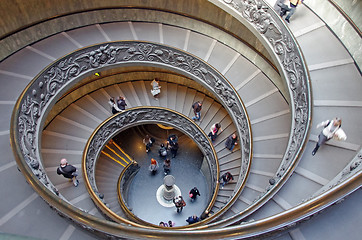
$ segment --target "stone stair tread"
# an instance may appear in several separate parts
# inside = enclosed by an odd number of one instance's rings
[[[282,133],[289,133],[290,131],[290,126],[291,122],[290,117],[290,113],[280,116],[257,123],[251,125],[253,136],[253,138],[257,137],[264,136],[274,135]]]
[[[168,90],[168,83],[162,85],[160,97],[158,98],[159,106],[162,107],[168,108],[168,95],[169,97]]]
[[[133,40],[133,36],[129,26],[129,23],[127,22],[114,22],[110,23],[107,23],[99,25],[101,26],[103,30],[111,40],[111,41],[128,40]]]
[[[253,74],[252,76],[248,76],[248,78],[244,79],[243,78],[241,82],[246,85],[244,85],[239,89],[237,90],[243,101],[245,105],[246,104],[251,101],[260,96],[276,88],[272,82],[264,75],[265,74],[260,73],[255,76]],[[282,102],[278,102],[278,104],[282,104]],[[248,79],[253,76],[255,77]],[[243,82],[246,81],[247,83]]]
[[[87,46],[105,42],[107,41],[102,34],[95,25],[91,25],[89,26],[83,27],[78,29],[72,30],[66,32],[69,36],[81,45],[83,46]]]
[[[148,103],[149,99],[149,95],[151,95],[151,93],[150,92],[146,92],[146,88],[144,82],[142,81],[132,81],[132,83],[133,87],[136,92],[137,95],[140,100],[141,104],[141,106],[149,106],[150,104]]]
[[[73,139],[65,139],[60,137],[43,134],[42,137],[42,145],[41,143],[42,148],[48,148],[64,150],[76,150],[84,148],[84,147],[86,143],[72,140]]]
[[[327,27],[322,27],[313,31],[313,39],[307,34],[298,37],[298,42],[301,47],[303,51],[304,56],[308,64],[308,66],[342,59],[349,59],[350,56],[343,46],[335,36]],[[319,39],[319,41],[315,41],[315,39]]]
[[[192,115],[191,114],[192,110],[192,106],[195,101],[194,100],[196,94],[196,90],[195,90],[191,88],[187,88],[187,90],[184,105],[183,103],[183,108],[182,113],[187,116],[194,116]]]
[[[186,35],[187,35],[188,30],[184,29],[181,29],[173,26],[167,25],[162,25],[163,34],[164,40],[164,42],[179,49],[184,49]]]
[[[200,58],[203,59],[206,57],[210,47],[213,41],[214,40],[206,36],[195,32],[191,32],[189,38],[189,43],[186,50],[191,53]]]
[[[280,104],[284,102],[284,98],[279,94],[275,93],[271,95],[255,104],[248,107],[247,108],[248,116],[249,114],[250,119],[257,119],[267,115],[284,111],[289,110],[289,107],[285,104]]]
[[[174,110],[176,109],[177,101],[177,93],[178,95],[177,86],[179,85],[172,83],[167,83],[167,107],[170,109]],[[161,87],[161,91],[163,90]]]
[[[138,38],[138,40],[142,40],[154,42],[160,42],[159,33],[159,28],[158,24],[143,22],[132,22],[133,27]]]
[[[215,100],[210,107],[202,122],[200,123],[200,127],[206,132],[204,133],[208,133],[211,126],[216,123],[211,122],[216,116],[219,112],[219,111],[222,106],[218,103]]]
[[[186,86],[178,85],[177,88],[177,94],[176,98],[177,97],[176,101],[179,103],[180,102],[184,102],[186,101],[186,97],[188,89]],[[185,113],[183,111],[183,106],[186,104],[177,104],[175,110],[181,113]]]

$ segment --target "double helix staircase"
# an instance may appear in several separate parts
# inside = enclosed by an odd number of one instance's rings
[[[274,177],[281,163],[287,144],[291,126],[290,108],[280,83],[253,64],[236,50],[219,42],[216,38],[174,25],[151,22],[118,22],[94,24],[55,34],[21,49],[0,63],[0,79],[1,83],[0,98],[0,138],[2,154],[0,169],[2,200],[3,206],[0,210],[0,231],[46,239],[90,239],[95,237],[57,216],[24,181],[23,176],[16,169],[16,165],[9,142],[9,124],[15,101],[28,83],[51,62],[79,48],[108,41],[131,40],[157,42],[181,49],[202,59],[222,73],[234,87],[244,103],[251,122],[253,151],[249,175],[243,190],[238,198],[228,210],[211,224],[216,228],[233,218],[229,223],[242,224],[246,221],[254,221],[285,212],[316,194],[320,194],[332,184],[335,177],[344,170],[361,150],[362,129],[358,127],[362,114],[361,75],[349,53],[319,17],[303,4],[291,19],[289,26],[303,51],[310,73],[313,92],[313,112],[311,136],[306,146],[305,152],[293,174],[279,192],[252,214],[237,215],[247,210],[269,185],[269,180]],[[79,209],[104,219],[90,198],[80,173],[80,185],[76,188],[55,172],[61,158],[65,157],[81,171],[82,154],[87,141],[98,125],[112,115],[108,103],[109,97],[125,96],[129,108],[140,106],[157,106],[171,109],[189,117],[193,115],[191,104],[196,101],[203,101],[202,119],[198,124],[207,134],[212,124],[220,121],[223,131],[214,143],[220,166],[220,174],[230,171],[236,179],[219,191],[211,213],[217,213],[236,193],[235,186],[241,170],[241,152],[238,147],[232,152],[225,149],[224,142],[229,135],[235,132],[236,128],[230,117],[217,99],[186,84],[161,80],[162,91],[158,101],[150,95],[150,77],[132,81],[121,81],[89,91],[62,108],[43,130],[41,140],[43,163],[47,175],[64,199]],[[361,218],[360,204],[361,190],[357,190],[339,206],[328,210],[317,219],[313,219],[283,235],[282,239],[314,239],[319,236],[337,240],[340,236],[346,236],[350,239],[357,239],[358,230],[354,228]],[[119,174],[130,161],[131,155],[122,151],[116,143],[111,142],[104,148],[96,166],[97,185],[110,209],[121,217],[127,218],[119,205],[116,191]],[[311,153],[320,130],[314,128],[318,123],[335,116],[342,117],[344,129],[348,137],[346,143],[332,140],[322,147],[313,158]],[[332,231],[329,226],[343,223],[345,230]],[[348,217],[334,217],[344,212]]]

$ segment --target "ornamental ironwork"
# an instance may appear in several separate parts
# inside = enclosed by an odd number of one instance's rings
[[[238,134],[241,140],[242,158],[239,186],[245,181],[250,163],[251,141],[250,127],[249,122],[246,116],[245,109],[236,91],[226,79],[211,66],[194,56],[183,51],[159,44],[146,42],[134,41],[121,41],[96,45],[78,50],[60,59],[52,64],[36,77],[27,88],[18,102],[19,109],[15,109],[17,132],[15,132],[21,152],[33,172],[44,185],[50,188],[53,188],[44,171],[40,160],[41,156],[39,148],[39,136],[47,111],[61,95],[64,92],[86,75],[104,68],[114,67],[121,64],[139,65],[150,64],[173,69],[189,76],[204,86],[218,98],[230,114],[237,127]]]
[[[95,170],[96,162],[102,149],[113,136],[131,127],[139,125],[150,124],[162,124],[171,126],[187,135],[198,145],[200,150],[203,154],[210,168],[212,180],[212,188],[215,189],[216,187],[218,176],[218,167],[217,157],[206,134],[193,122],[187,117],[169,109],[154,107],[139,107],[128,109],[124,112],[115,115],[108,119],[99,126],[89,140],[84,153],[85,159],[86,175],[93,191],[98,192],[95,179]]]

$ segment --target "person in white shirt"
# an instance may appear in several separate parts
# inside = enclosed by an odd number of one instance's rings
[[[158,78],[156,78],[151,82],[152,90],[151,88],[151,92],[153,96],[153,97],[157,98],[157,97],[160,93],[161,85],[160,87]]]
[[[324,127],[324,128],[318,137],[318,141],[315,147],[312,152],[313,157],[314,156],[318,150],[321,145],[333,138],[340,140],[344,140],[343,141],[347,139],[347,137],[345,133],[341,127],[342,121],[341,119],[336,117],[337,118],[335,118],[331,120],[327,120],[322,122],[317,125],[317,128]]]
[[[208,135],[211,139],[213,143],[216,139],[216,136],[217,138],[219,132],[222,132],[221,125],[220,123],[215,123],[215,124],[211,126],[210,131]]]

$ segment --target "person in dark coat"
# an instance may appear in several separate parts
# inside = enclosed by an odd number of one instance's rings
[[[209,211],[205,211],[201,214],[200,219],[201,220],[203,220],[210,216]]]
[[[197,200],[195,199],[197,198],[195,197],[200,196],[200,194],[199,190],[195,187],[191,189],[189,193],[189,195],[191,199],[191,201]]]
[[[177,152],[179,148],[179,146],[177,142],[176,142],[171,146],[171,150],[172,158],[175,158],[177,154]]]
[[[124,111],[127,105],[125,101],[125,98],[121,96],[120,96],[117,101],[118,108],[122,111]]]
[[[236,134],[235,133],[231,135],[227,138],[227,139],[225,143],[225,147],[228,149],[232,151],[234,148],[236,144],[237,146],[237,141],[238,139]]]
[[[70,179],[73,181],[73,185],[76,187],[78,186],[79,182],[76,177],[77,177],[77,175],[76,171],[77,171],[76,167],[72,166],[73,165],[68,164],[67,160],[64,158],[62,159],[61,160],[60,165],[57,169],[57,173],[58,175],[62,175],[66,178]]]
[[[225,185],[225,184],[229,183],[231,180],[235,180],[234,179],[231,173],[229,172],[227,172],[223,174],[220,178],[220,182],[222,186],[222,189]],[[222,183],[221,181],[222,179]]]
[[[167,142],[167,148],[171,149],[169,148],[171,148],[173,144],[178,143],[178,137],[174,134],[172,134],[168,137]]]
[[[170,159],[166,159],[165,161],[164,159],[164,163],[163,167],[164,169],[164,174],[166,175],[170,173],[171,167],[171,163]]]
[[[192,224],[200,221],[200,220],[196,215],[192,215],[194,216],[190,216],[187,220],[186,218],[186,222],[189,222],[187,223]]]

